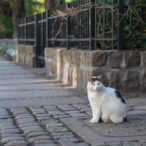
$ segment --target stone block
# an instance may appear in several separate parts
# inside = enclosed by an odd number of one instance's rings
[[[74,50],[73,53],[72,59],[72,63],[78,67],[80,64],[80,59],[81,51],[79,50]]]
[[[142,91],[145,91],[146,89],[146,72],[143,72],[141,76],[141,87]]]
[[[142,64],[143,62],[142,67],[146,67],[146,51],[143,51],[142,53],[143,55],[143,59]]]
[[[130,50],[129,51],[125,51],[126,58],[125,59],[127,67],[128,68],[132,67],[136,67],[140,65],[141,60],[140,51],[136,51]]]
[[[30,45],[27,45],[26,48],[26,53],[29,54],[33,55],[35,52],[35,47]]]
[[[33,55],[27,54],[25,58],[25,65],[32,68],[33,66],[34,68]]]
[[[109,52],[110,60],[110,64],[111,68],[120,68],[121,66],[122,61],[123,57],[123,55],[122,51],[111,51]]]
[[[138,71],[128,71],[127,74],[127,78],[125,82],[125,88],[127,91],[131,91],[135,90],[135,91],[140,89],[140,75]]]
[[[82,66],[84,68],[86,65],[86,51],[81,51],[80,54],[80,66]]]
[[[88,51],[86,58],[87,58],[87,62],[86,60],[88,66],[96,67],[101,66],[105,66],[107,61],[107,55],[105,51],[90,51],[89,53]]]
[[[109,86],[114,88],[118,88],[119,85],[120,87],[120,71],[112,71],[110,72],[110,76],[109,83],[110,81]]]

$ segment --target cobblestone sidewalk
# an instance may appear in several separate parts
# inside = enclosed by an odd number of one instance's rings
[[[104,123],[94,124],[90,124],[89,120],[91,117],[91,110],[88,102],[78,97],[75,97],[71,90],[63,87],[61,83],[50,79],[48,80],[35,74],[35,71],[29,69],[25,69],[19,66],[0,57],[0,141],[2,146],[71,146],[90,146],[88,145],[97,146],[146,146],[146,99],[142,95],[137,98],[131,98],[127,99],[128,109],[128,122],[121,124]]]

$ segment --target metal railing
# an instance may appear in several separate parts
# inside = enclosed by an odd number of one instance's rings
[[[60,47],[62,46],[68,49],[72,48],[87,49],[93,50],[98,49],[121,49],[119,50],[128,49],[146,49],[146,25],[145,21],[146,15],[146,4],[145,0],[84,0],[74,0],[72,3],[68,4],[66,12],[61,14],[59,13],[52,15],[49,10],[43,13],[21,19],[18,22],[18,44],[27,44],[34,45],[38,48],[37,53],[38,56],[43,56],[44,51],[44,47]]]

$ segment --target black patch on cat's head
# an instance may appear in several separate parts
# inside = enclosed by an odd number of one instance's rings
[[[92,77],[92,81],[95,82],[96,81],[100,81],[98,77]]]
[[[126,103],[124,99],[120,93],[120,92],[116,90],[115,92],[117,99],[118,97],[121,101],[122,102],[126,104]]]

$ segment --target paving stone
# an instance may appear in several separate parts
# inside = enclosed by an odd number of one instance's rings
[[[50,134],[54,136],[54,137],[57,136],[70,135],[72,135],[72,132],[66,131],[68,132],[63,132],[59,131],[61,132],[54,132]]]
[[[6,146],[28,146],[27,143],[26,141],[26,143],[22,142],[21,143],[19,142],[12,141],[14,142],[10,142],[6,144],[3,145]]]
[[[12,117],[9,115],[0,115],[0,119],[7,119]]]
[[[46,135],[46,136],[50,135],[46,132],[44,131],[40,132],[31,132],[27,134],[27,137],[31,137],[42,136]]]
[[[46,140],[50,140],[50,143],[52,141],[49,136],[35,136],[37,137],[28,138],[28,142],[31,143],[36,143],[36,145],[39,141]],[[52,143],[54,143],[53,141]]]
[[[41,108],[38,109],[32,108],[29,109],[35,114],[43,114],[47,112],[45,111]]]
[[[86,112],[88,116],[92,116],[92,111],[88,111]]]
[[[57,131],[59,130],[62,131],[60,130],[66,128],[62,126],[52,126],[54,127],[50,126],[50,127],[45,128],[50,131],[54,131],[57,130]],[[66,130],[65,129],[65,131],[66,131]]]
[[[0,129],[3,129],[1,130],[6,129],[14,129],[18,127],[12,124],[8,124],[2,123],[4,124],[0,125]]]
[[[20,124],[25,124],[23,123],[27,124],[25,123],[31,123],[35,122],[35,119],[31,118],[26,118],[24,119],[16,119],[16,123],[17,122]]]
[[[7,133],[3,133],[3,135],[0,135],[2,139],[3,136],[3,138],[6,137],[16,137],[20,136],[23,137],[23,134],[18,133],[20,134]]]
[[[58,127],[63,126],[63,124],[58,122],[48,122],[48,124],[47,122],[45,126],[48,127]]]
[[[82,109],[86,109],[90,107],[86,104],[73,104],[73,108],[74,107],[80,110]]]
[[[48,119],[50,120],[43,120],[39,122],[43,125],[49,124],[47,125],[52,125],[56,123],[57,123],[59,122],[53,119]]]
[[[0,112],[7,112],[7,110],[5,109],[0,109]]]
[[[43,117],[45,116],[37,116],[38,121],[41,121],[39,122],[52,119],[52,117],[47,116]]]
[[[21,119],[32,118],[32,115],[28,114],[22,114],[20,115],[16,115],[16,119]]]
[[[0,119],[0,123],[13,123],[13,119],[11,118],[7,118],[9,119]]]
[[[1,139],[1,141],[3,144],[14,141],[18,141],[21,140],[19,141],[24,140],[26,139],[23,137],[19,137],[21,136],[15,137],[17,136],[13,137],[12,136],[10,137],[5,137]]]
[[[62,143],[62,146],[90,146],[88,144],[84,143]]]
[[[39,126],[39,124],[35,122],[30,122],[32,123],[27,123],[19,124],[19,128],[27,127],[32,126]]]
[[[15,128],[16,129],[5,129],[1,130],[1,134],[9,133],[18,134],[22,132],[20,130]]]
[[[62,135],[55,136],[57,135],[54,136],[55,139],[68,138],[74,138],[74,135],[73,134],[67,135],[65,133]]]
[[[26,134],[32,132],[43,132],[44,131],[42,127],[36,126],[29,126],[31,127],[26,127],[20,128],[23,130],[24,134]]]
[[[49,140],[46,139],[42,140],[37,140],[37,143],[35,144],[54,144],[54,141],[53,140]]]
[[[54,115],[64,115],[64,112],[58,111],[48,111],[49,114]]]
[[[10,109],[11,113],[13,113],[15,115],[24,114],[28,112],[26,109]]]
[[[67,128],[63,127],[58,127],[56,128],[46,128],[51,132],[67,132],[69,130]]]
[[[35,144],[32,146],[59,146],[56,144]]]
[[[10,114],[6,111],[1,111],[0,114],[0,116],[7,115],[8,115]]]
[[[91,111],[91,108],[83,108],[85,109],[80,109],[81,112],[86,112]]]
[[[65,114],[67,115],[63,114],[65,115],[53,115],[53,117],[57,119],[58,118],[69,118],[71,116],[69,115]]]
[[[67,111],[72,111],[76,109],[74,108],[70,105],[58,105],[57,107],[62,110]]]
[[[55,106],[43,106],[44,109],[48,111],[58,111],[57,107]]]
[[[32,113],[37,117],[51,117],[49,115],[45,113],[46,114],[38,114]]]
[[[67,111],[67,113],[74,117],[84,117],[85,116],[86,118],[86,114],[78,112],[79,111]]]
[[[75,143],[79,141],[77,138],[70,138],[66,137],[68,138],[61,138],[57,140],[62,144],[68,142],[70,142]]]

